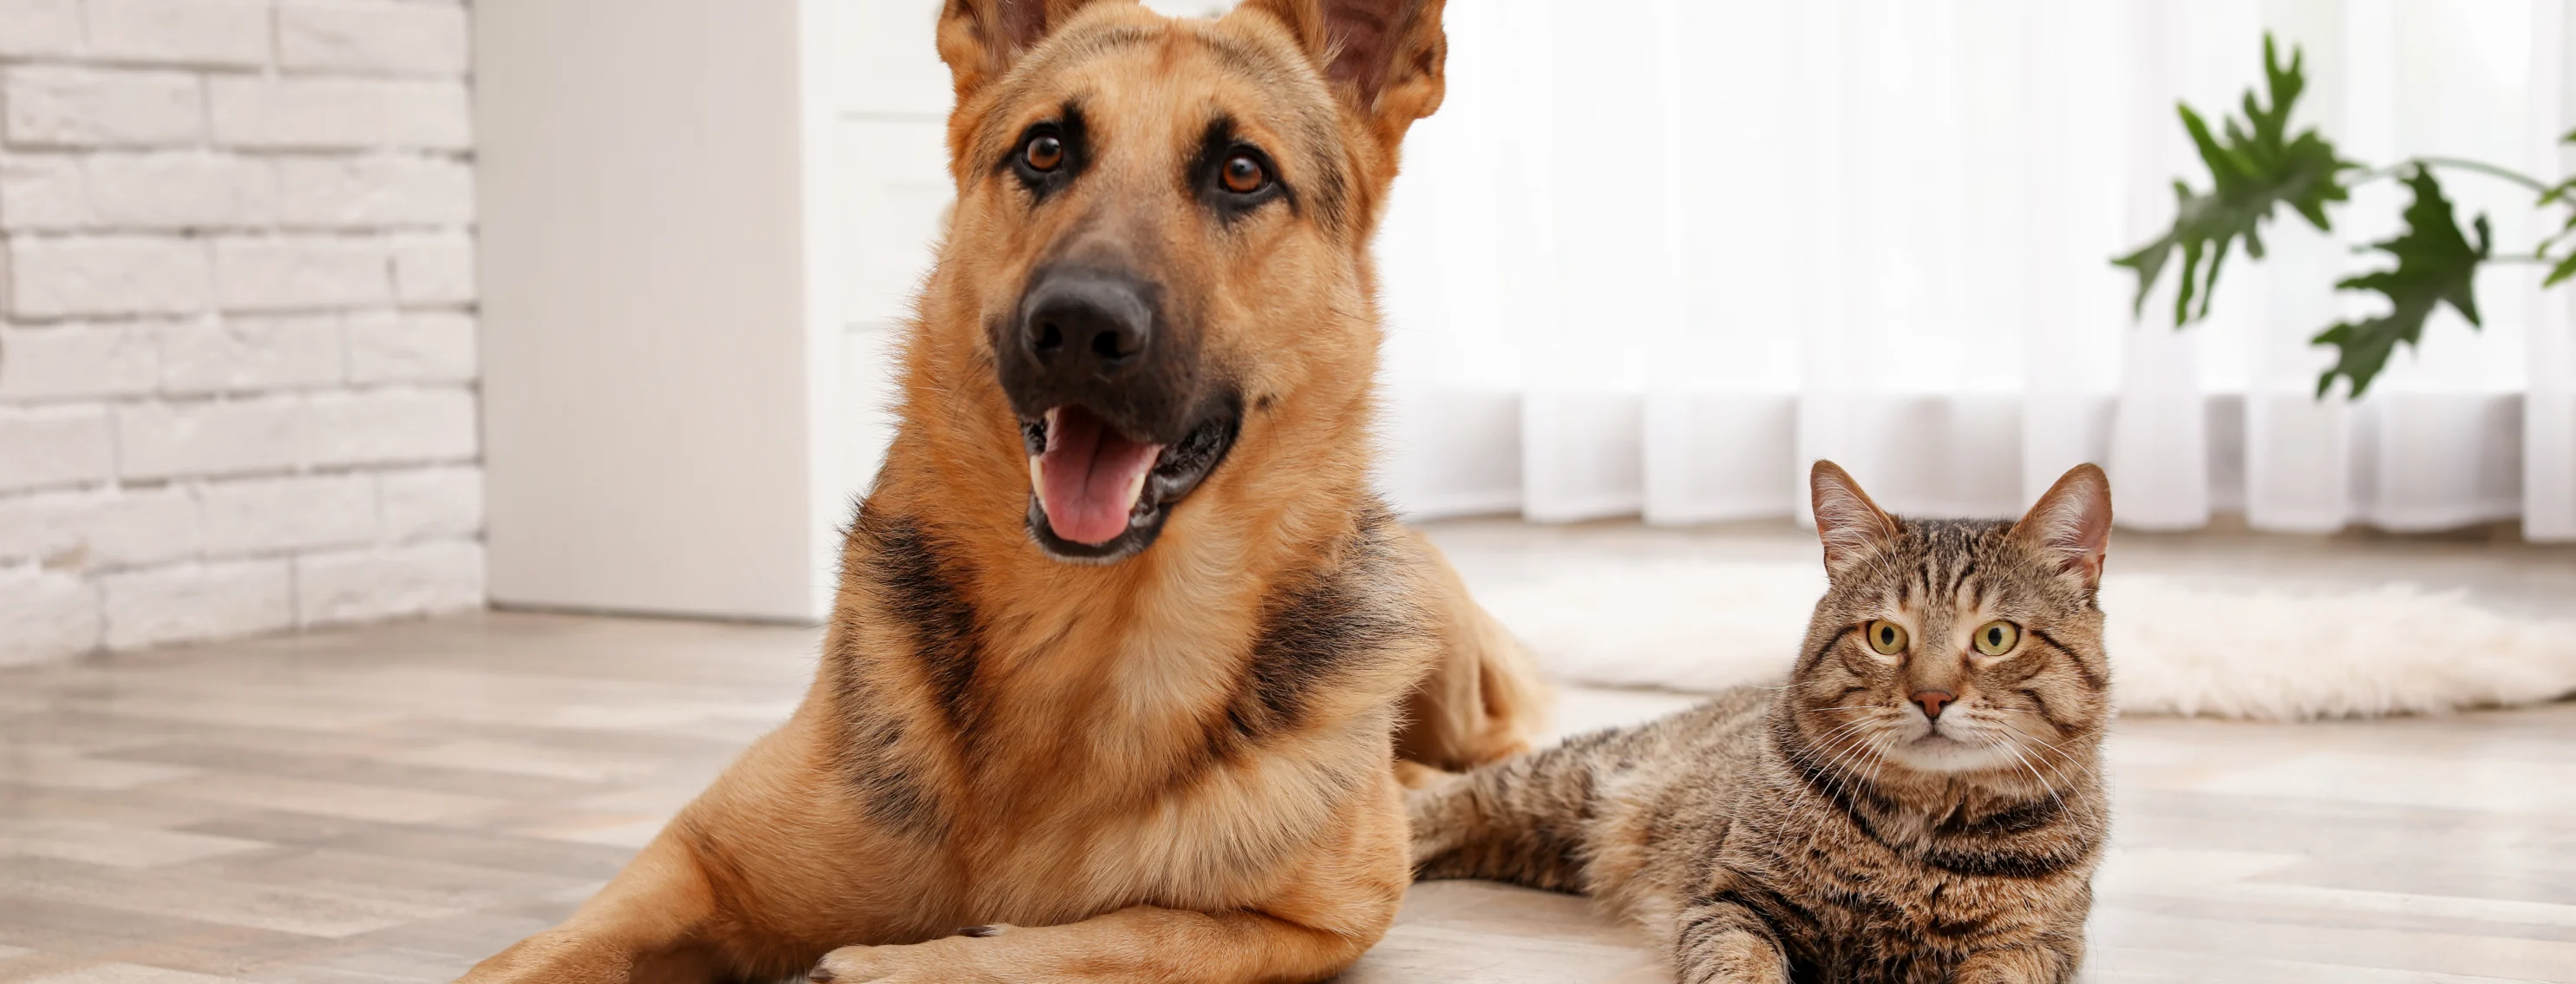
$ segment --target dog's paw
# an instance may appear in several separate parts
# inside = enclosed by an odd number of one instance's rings
[[[958,928],[950,938],[918,944],[904,945],[843,947],[826,954],[808,974],[808,980],[817,984],[859,984],[876,981],[885,984],[938,984],[987,980],[993,977],[972,958],[975,951],[966,945],[969,941],[997,937],[1013,927],[998,923]]]
[[[815,984],[859,984],[863,982],[926,981],[930,978],[917,974],[904,976],[907,969],[913,968],[923,961],[907,959],[900,951],[914,949],[907,946],[848,946],[829,952],[808,972],[807,979]]]

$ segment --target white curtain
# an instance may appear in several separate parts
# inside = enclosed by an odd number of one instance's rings
[[[1448,102],[1414,130],[1379,246],[1389,318],[1387,489],[1414,516],[1513,511],[1544,521],[1636,514],[1659,524],[1797,515],[1808,460],[1837,459],[1894,510],[2010,516],[2077,461],[2109,467],[2124,524],[2186,529],[2239,509],[2259,529],[2326,531],[2357,523],[2413,531],[2519,518],[2531,539],[2576,539],[2576,289],[2539,291],[2540,267],[2502,266],[2478,281],[2482,332],[2445,310],[2359,401],[2313,399],[2315,376],[2332,358],[2306,338],[2373,305],[2331,283],[2377,262],[2351,248],[2392,233],[2404,197],[2391,181],[2366,186],[2321,236],[2284,210],[2265,231],[2269,260],[2230,257],[2211,319],[2178,333],[2170,326],[2171,278],[2134,321],[2127,274],[2107,261],[2156,236],[2171,217],[2173,178],[2209,183],[2172,109],[2182,99],[2214,119],[2259,81],[2263,31],[2304,48],[2310,84],[2298,121],[2319,126],[2351,157],[2379,165],[2422,153],[2481,159],[2554,180],[2576,164],[2555,139],[2576,125],[2569,2],[2044,0],[1452,0]],[[2490,213],[2502,252],[2521,252],[2554,227],[2520,187],[2455,171],[2441,176],[2463,215]]]

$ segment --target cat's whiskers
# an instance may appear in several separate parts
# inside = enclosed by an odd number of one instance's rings
[[[2075,759],[2083,757],[2056,743],[2022,731],[2014,731],[2014,735],[2019,741],[2034,742],[2056,753],[2063,759]]]
[[[2078,780],[2097,774],[2098,762],[2086,761],[2084,757],[2067,753],[2062,749],[2057,749],[2061,755],[2053,762],[2046,756],[2039,755],[2033,749],[2031,757],[2046,774],[2034,777],[2062,808],[2064,804],[2064,792],[2076,788]],[[2070,776],[2067,769],[2074,766],[2077,770]],[[2042,740],[2040,744],[2050,744]]]
[[[1810,740],[1810,744],[1800,751],[1820,751],[1825,760],[1818,762],[1815,755],[1801,755],[1805,760],[1824,774],[1829,783],[1833,783],[1840,794],[1849,795],[1850,790],[1839,785],[1845,775],[1838,766],[1850,755],[1862,746],[1856,741],[1849,745],[1842,744],[1845,736],[1854,734],[1869,723],[1867,719],[1858,719],[1843,724],[1822,736]]]
[[[2097,774],[2100,765],[2098,753],[2094,755],[2079,754],[2056,743],[2016,730],[2013,734],[2020,740],[2036,742],[2057,753],[2055,766],[2052,770],[2056,782],[2071,785],[2071,780],[2061,771],[2067,766],[2079,766],[2078,778],[2091,774]],[[2035,711],[2006,708],[1997,708],[2004,712],[2040,718],[2045,723],[2056,725]],[[2078,740],[2070,736],[2069,741]]]
[[[2030,773],[2035,783],[2050,796],[2060,810],[2065,808],[2063,796],[2058,790],[2029,758],[2023,754],[2023,749],[2016,743],[2009,742],[1998,745],[2011,755],[2019,765]]]
[[[1876,718],[1862,717],[1845,723],[1820,738],[1812,739],[1813,744],[1822,745],[1831,758],[1819,763],[1811,756],[1803,755],[1799,756],[1823,773],[1830,787],[1839,797],[1854,798],[1859,791],[1852,788],[1852,782],[1855,778],[1840,767],[1847,760],[1852,760],[1867,747],[1867,742],[1857,737],[1858,730],[1876,723]],[[1874,791],[1876,785],[1874,779],[1861,784]],[[1854,736],[1849,745],[1841,744],[1846,736]]]
[[[1880,742],[1871,750],[1875,753],[1870,763],[1870,774],[1860,782],[1872,790],[1882,789],[1881,781],[1890,760],[1890,742]],[[1883,715],[1873,719],[1874,723],[1881,724],[1881,735],[1892,735],[1894,728],[1900,725],[1903,720],[1900,716]]]
[[[2061,757],[2051,769],[2052,775],[2061,788],[2072,787],[2077,779],[2090,777],[2099,780],[2100,764],[2097,757],[2081,756],[2061,751]],[[2077,770],[2071,777],[2064,771],[2070,766]]]
[[[1872,764],[1870,776],[1866,781],[1868,785],[1874,789],[1880,787],[1880,781],[1889,759],[1882,748],[1881,753]]]
[[[1827,742],[1844,734],[1877,723],[1877,716],[1861,716],[1845,722],[1823,735],[1812,740],[1819,742]]]

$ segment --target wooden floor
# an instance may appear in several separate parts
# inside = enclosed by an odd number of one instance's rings
[[[817,634],[807,629],[519,614],[494,615],[96,659],[71,666],[0,672],[0,982],[435,982],[568,912],[749,739],[784,717],[810,674]],[[2089,981],[2576,981],[2576,704],[2451,717],[2288,726],[2126,719],[2110,747],[2118,810],[2116,851],[2098,880]],[[1669,979],[1626,929],[1593,916],[1583,900],[1476,883],[1419,885],[1392,934],[1345,978],[1357,982],[1643,982]],[[1648,716],[1688,702],[1673,695],[1575,689],[1559,715],[1567,730]],[[2498,576],[2502,584],[2558,584],[2557,559],[2532,570]],[[1465,530],[1460,553],[1495,549],[1492,535]]]

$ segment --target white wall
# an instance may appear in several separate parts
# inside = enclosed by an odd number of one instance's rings
[[[477,115],[482,135],[491,588],[496,604],[787,619],[813,615],[816,495],[813,466],[817,420],[805,302],[799,20],[791,0],[559,0],[487,5],[477,23]]]
[[[478,605],[484,597],[476,381],[473,128],[468,116],[468,8],[441,0],[16,0],[0,4],[0,423],[0,664]]]
[[[937,4],[910,0],[766,0],[752,5],[560,3],[490,12],[480,23],[487,292],[493,598],[500,604],[804,621],[828,612],[842,528],[877,467],[891,430],[891,362],[896,339],[951,194],[942,145],[949,84],[931,41]]]
[[[932,39],[937,5],[890,0],[806,0],[813,141],[808,145],[814,222],[815,310],[841,332],[842,360],[834,369],[843,393],[842,418],[848,426],[838,438],[847,495],[861,491],[877,469],[893,425],[891,368],[902,321],[933,258],[932,249],[954,189],[946,167],[945,124],[951,103],[950,76],[938,59]]]

